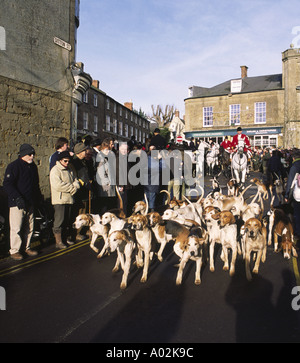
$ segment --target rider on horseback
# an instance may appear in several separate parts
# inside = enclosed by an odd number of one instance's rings
[[[239,146],[243,146],[244,148],[244,152],[247,156],[248,158],[248,162],[250,159],[252,154],[251,145],[249,139],[246,135],[242,133],[242,129],[243,128],[239,127],[237,129],[237,135],[234,136],[232,142],[232,146],[233,152],[236,152]]]
[[[231,141],[228,140],[228,136],[226,136],[224,140],[221,144],[220,146],[224,148],[224,149],[227,153],[231,153],[232,147],[232,145]]]

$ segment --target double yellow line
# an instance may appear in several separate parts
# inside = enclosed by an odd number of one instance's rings
[[[297,284],[297,286],[300,286],[300,277],[298,265],[298,261],[296,257],[292,257],[292,261],[293,269]]]
[[[68,248],[63,250],[59,250],[33,259],[5,269],[1,270],[0,271],[0,278],[7,275],[11,274],[24,269],[35,265],[43,262],[48,261],[61,256],[69,253],[90,243],[90,240],[84,240],[80,242],[79,242]]]

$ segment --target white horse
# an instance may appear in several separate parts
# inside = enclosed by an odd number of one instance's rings
[[[246,179],[247,167],[247,157],[244,152],[243,147],[239,147],[236,153],[233,155],[232,160],[231,166],[238,184],[240,183],[244,184]]]
[[[214,144],[207,154],[206,159],[206,160],[208,167],[208,171],[209,175],[213,175],[213,172],[215,165],[218,165],[218,162],[219,148],[215,145]]]

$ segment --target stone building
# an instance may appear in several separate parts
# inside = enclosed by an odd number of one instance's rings
[[[300,49],[294,49],[292,45],[291,48],[282,53],[282,73],[255,77],[248,77],[248,66],[241,66],[241,77],[237,79],[232,79],[211,88],[207,88],[194,86],[189,89],[190,93],[189,98],[185,99],[186,129],[186,138],[195,137],[206,139],[212,139],[220,143],[226,136],[235,136],[237,127],[241,126],[254,146],[282,146],[287,147],[300,146],[300,131],[299,127],[300,117]]]
[[[50,197],[49,180],[49,157],[53,152],[56,139],[61,136],[71,139],[75,135],[76,117],[77,106],[81,101],[82,94],[86,92],[92,80],[89,75],[85,74],[81,64],[75,63],[76,49],[76,33],[79,26],[79,0],[1,0],[0,25],[0,132],[1,139],[0,148],[0,186],[2,183],[6,165],[16,159],[20,145],[24,143],[30,143],[36,150],[36,160],[39,170],[41,189],[46,197]]]
[[[102,140],[107,137],[111,137],[118,141],[128,141],[134,134],[136,141],[144,143],[149,136],[150,130],[150,122],[144,117],[134,110],[132,101],[121,104],[108,95],[99,88],[99,81],[94,80],[90,89],[83,95],[83,102],[78,108],[78,112],[77,135],[83,137],[88,135],[94,139],[99,138]]]

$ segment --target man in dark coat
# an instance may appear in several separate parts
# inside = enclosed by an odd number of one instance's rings
[[[75,202],[73,206],[73,219],[75,220],[78,215],[87,213],[89,208],[89,198],[92,187],[90,180],[89,171],[85,158],[88,147],[83,143],[77,143],[74,148],[74,152],[75,156],[72,162],[72,165],[75,170],[77,178],[81,184],[81,188],[78,190],[74,196]],[[76,240],[79,241],[83,240],[86,235],[82,234],[80,229],[77,233]]]
[[[10,209],[9,213],[10,225],[10,254],[13,259],[22,261],[23,257],[20,252],[23,241],[25,244],[25,251],[28,256],[35,256],[38,252],[31,250],[30,246],[34,225],[34,208],[40,204],[43,198],[39,186],[39,177],[37,167],[33,160],[34,160],[35,152],[34,148],[28,144],[24,144],[20,147],[18,159],[8,165],[5,173],[3,186],[8,198],[8,205]]]
[[[271,157],[268,161],[267,167],[268,175],[268,180],[271,181],[277,180],[279,178],[283,177],[284,172],[283,165],[281,161],[281,152],[278,150],[274,150]]]
[[[157,127],[154,131],[154,135],[151,139],[150,143],[150,147],[153,146],[154,146],[156,150],[162,150],[166,149],[166,144],[167,146],[166,139],[162,136],[160,134],[160,129],[158,128]]]

